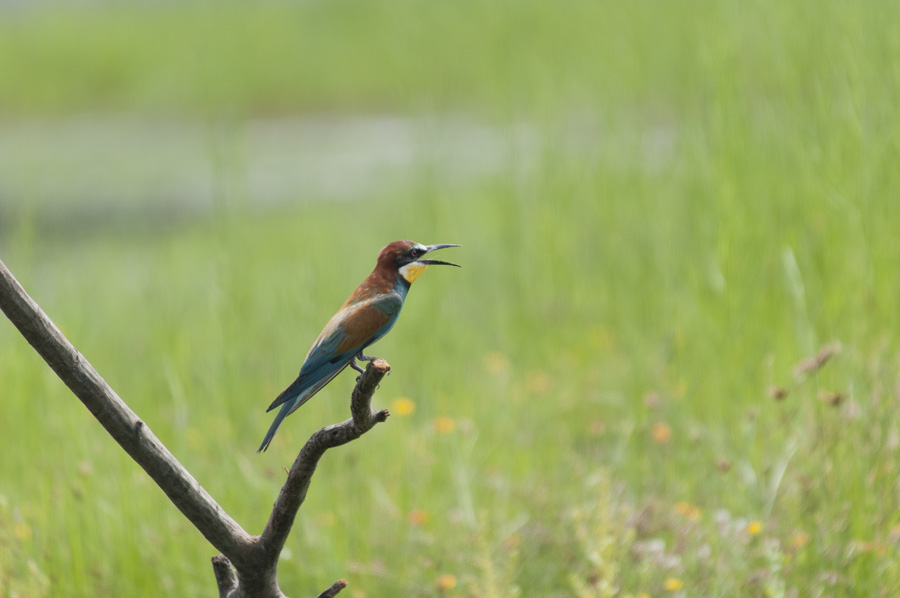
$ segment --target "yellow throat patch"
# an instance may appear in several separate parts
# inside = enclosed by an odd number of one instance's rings
[[[398,269],[402,277],[408,282],[412,284],[428,266],[417,262],[412,262]]]

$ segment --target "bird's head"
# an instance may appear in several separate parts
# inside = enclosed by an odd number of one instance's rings
[[[449,244],[424,245],[410,241],[397,241],[388,245],[381,250],[378,260],[379,267],[388,268],[397,272],[408,282],[412,283],[429,265],[446,265],[460,267],[456,264],[439,260],[423,259],[425,255],[439,249],[451,247],[457,247],[461,245]]]

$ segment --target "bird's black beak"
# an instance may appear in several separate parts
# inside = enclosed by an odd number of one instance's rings
[[[460,267],[459,265],[445,261],[424,259],[420,259],[416,261],[421,264],[428,265],[446,265]],[[428,253],[440,249],[452,247],[461,247],[461,245],[453,244],[437,244],[435,245],[431,245],[426,247]]]

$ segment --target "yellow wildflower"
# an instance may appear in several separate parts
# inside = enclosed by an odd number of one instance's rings
[[[659,444],[666,444],[670,441],[672,433],[671,429],[668,424],[662,422],[658,422],[651,428],[651,433],[653,440]]]
[[[670,577],[665,580],[663,584],[663,588],[668,591],[676,591],[682,589],[684,582],[678,578]]]
[[[457,584],[457,580],[455,576],[451,574],[444,574],[439,576],[436,582],[436,584],[439,590],[448,590],[454,588]]]
[[[455,422],[452,418],[444,416],[440,416],[434,420],[434,426],[436,433],[444,435],[449,434],[453,432],[455,428]]]
[[[395,415],[402,416],[407,416],[413,414],[416,409],[415,403],[410,399],[406,397],[399,397],[392,402],[391,405],[390,412]]]
[[[422,525],[429,520],[429,514],[427,511],[420,509],[414,509],[410,511],[408,516],[408,520],[411,525],[418,526]]]
[[[685,501],[676,503],[675,508],[676,513],[692,521],[698,521],[700,514],[699,508]]]

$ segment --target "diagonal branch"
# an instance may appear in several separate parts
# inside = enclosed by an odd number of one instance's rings
[[[213,499],[79,353],[23,289],[0,260],[0,308],[47,363],[122,447],[151,477],[175,505],[222,555],[212,559],[220,596],[230,598],[285,598],[277,583],[278,560],[298,511],[304,501],[318,462],[327,450],[357,439],[389,416],[388,410],[372,411],[371,398],[381,380],[391,371],[385,360],[375,359],[359,378],[351,398],[351,420],[320,429],[307,441],[294,462],[261,536],[249,536]],[[337,595],[348,584],[340,579],[318,596],[329,598]]]
[[[27,293],[0,260],[0,308],[39,354],[130,456],[138,463],[209,542],[225,554],[238,558],[249,551],[256,542],[213,499],[157,438],[141,419],[131,410],[66,338]]]

